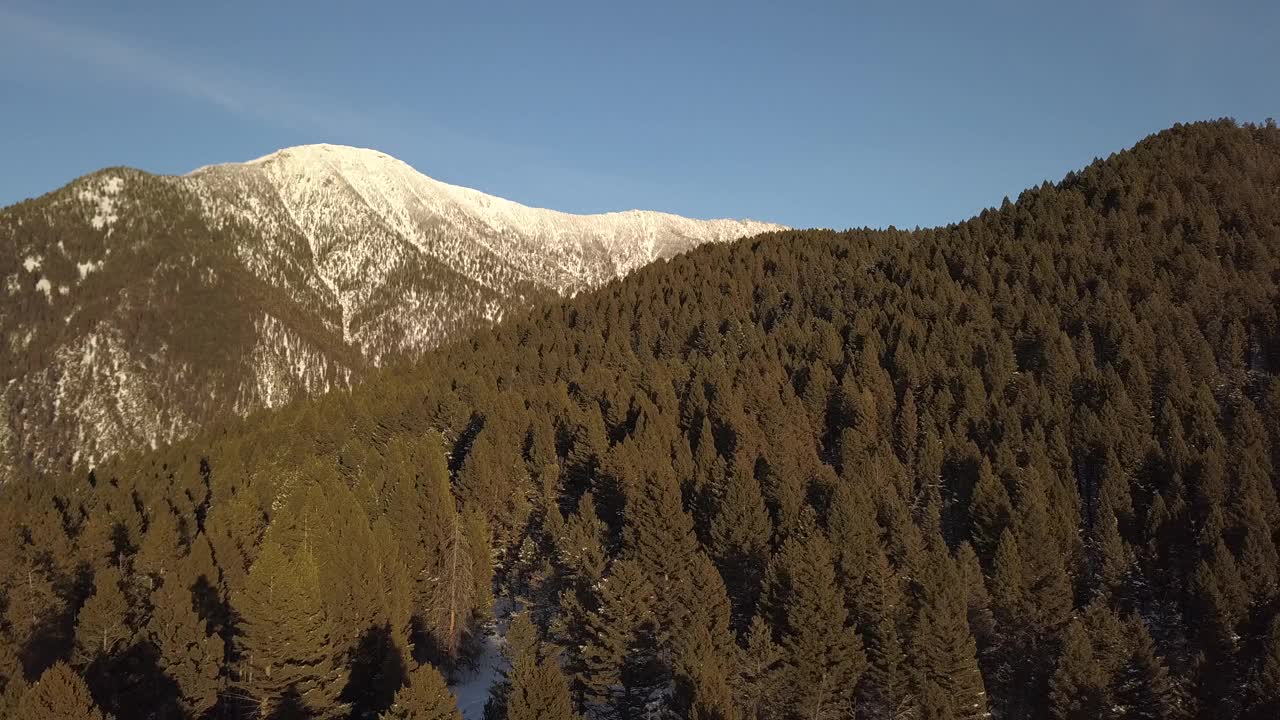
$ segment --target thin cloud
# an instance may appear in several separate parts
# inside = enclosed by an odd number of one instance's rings
[[[43,57],[73,63],[101,80],[170,94],[296,133],[306,141],[347,142],[388,152],[443,180],[481,188],[523,202],[579,212],[597,212],[641,206],[658,207],[690,215],[719,217],[730,214],[677,207],[681,181],[671,178],[658,182],[623,176],[602,169],[565,166],[546,149],[477,135],[442,123],[423,112],[387,106],[356,112],[333,102],[303,97],[282,88],[287,78],[272,79],[264,72],[191,59],[154,49],[133,38],[0,6],[0,44],[10,56],[16,50],[31,53],[33,65]],[[476,166],[492,171],[490,175],[476,174]]]
[[[312,103],[289,97],[278,89],[244,81],[240,75],[223,68],[193,65],[184,60],[153,51],[121,36],[25,14],[11,9],[0,8],[0,37],[12,46],[18,44],[84,65],[102,76],[207,103],[229,112],[256,118],[287,128],[333,132],[369,126],[368,118],[349,111],[318,107]]]

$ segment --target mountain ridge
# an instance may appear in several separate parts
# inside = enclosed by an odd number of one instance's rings
[[[36,470],[173,440],[226,410],[239,414],[352,383],[370,368],[413,357],[446,339],[556,296],[572,295],[707,242],[723,242],[783,227],[754,221],[696,220],[650,210],[578,215],[524,205],[432,179],[384,152],[336,145],[289,147],[248,162],[204,166],[184,175],[156,175],[128,167],[103,168],[36,198],[0,210],[0,275],[9,303],[0,313],[0,332],[6,351],[0,361],[0,406],[8,432],[0,448],[0,480],[19,467]],[[210,388],[206,399],[190,388]]]

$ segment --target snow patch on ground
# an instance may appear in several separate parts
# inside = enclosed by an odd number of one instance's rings
[[[457,700],[457,705],[465,720],[482,720],[485,706],[489,698],[491,688],[503,679],[503,675],[508,666],[502,651],[505,646],[505,637],[514,606],[509,599],[500,599],[494,602],[493,618],[483,640],[483,649],[474,669],[463,674],[450,688]]]
[[[77,263],[77,268],[80,280],[84,280],[90,273],[101,269],[104,261],[101,260],[84,263]]]
[[[15,380],[11,379],[0,391],[0,485],[11,479],[6,469],[6,465],[14,465],[13,461],[5,462],[5,460],[16,456],[17,448],[17,440],[8,421],[10,411],[9,407],[8,392],[13,386]]]
[[[29,256],[24,259],[23,264],[24,269],[28,272],[33,272],[41,267],[42,263],[42,257],[38,256]]]
[[[349,368],[339,366],[319,349],[291,331],[288,325],[265,313],[254,325],[257,340],[251,354],[253,377],[241,387],[241,394],[234,406],[237,413],[246,414],[259,407],[275,408],[299,396],[314,396],[326,393],[335,385],[345,387],[350,385],[351,375]]]
[[[78,197],[86,203],[94,207],[95,213],[90,222],[94,229],[99,230],[108,228],[118,220],[116,198],[123,187],[123,179],[119,177],[109,177],[95,184],[97,186],[80,190]]]

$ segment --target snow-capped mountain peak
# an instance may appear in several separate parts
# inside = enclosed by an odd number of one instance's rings
[[[93,460],[125,449],[175,439],[227,409],[242,413],[348,384],[375,366],[409,357],[538,301],[587,290],[652,262],[709,242],[724,242],[782,227],[753,221],[692,219],[639,209],[583,216],[537,208],[430,178],[390,155],[374,150],[323,144],[286,148],[248,162],[206,166],[183,176],[157,176],[121,167],[97,172],[37,200],[0,210],[0,274],[9,297],[0,312],[0,328],[13,356],[42,358],[38,365],[15,363],[0,392],[0,408],[21,407],[0,430],[0,481],[8,464],[46,469],[73,458]]]

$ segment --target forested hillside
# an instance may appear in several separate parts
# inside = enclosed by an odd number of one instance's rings
[[[1221,121],[1176,127],[961,224],[924,231],[783,232],[698,250],[443,347],[357,388],[207,429],[194,439],[56,479],[0,487],[0,717],[456,718],[445,680],[465,665],[498,596],[521,607],[507,635],[512,668],[488,707],[490,718],[701,718],[707,720],[878,718],[1280,718],[1280,317],[1280,130]]]

